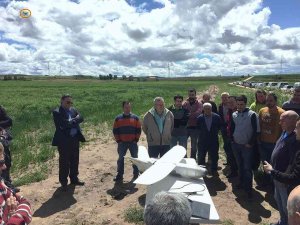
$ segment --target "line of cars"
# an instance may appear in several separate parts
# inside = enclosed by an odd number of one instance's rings
[[[286,92],[293,92],[293,91],[296,86],[300,86],[300,82],[291,83],[285,82],[259,82],[241,81],[235,81],[237,82],[233,82],[233,84],[238,85],[244,86],[244,87],[260,89],[275,90],[280,90]]]

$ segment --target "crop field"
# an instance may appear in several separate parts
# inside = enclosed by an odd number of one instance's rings
[[[124,100],[131,100],[133,107],[133,112],[141,117],[152,105],[153,98],[157,96],[161,96],[165,99],[167,108],[173,103],[173,95],[180,94],[186,97],[188,88],[193,87],[199,92],[203,92],[213,85],[218,86],[218,94],[226,90],[233,95],[246,94],[249,98],[249,103],[254,102],[254,90],[237,87],[227,84],[237,80],[237,78],[223,79],[225,78],[216,78],[214,79],[184,80],[166,80],[141,82],[133,81],[122,81],[118,80],[110,81],[91,80],[85,79],[81,80],[63,79],[51,79],[23,81],[0,81],[1,95],[1,104],[6,108],[8,115],[12,117],[13,121],[13,125],[12,130],[14,139],[11,148],[13,160],[13,165],[12,170],[15,183],[19,185],[41,180],[47,176],[48,170],[47,162],[55,156],[56,148],[51,146],[51,141],[54,131],[54,127],[52,119],[52,110],[58,106],[61,95],[67,93],[73,95],[74,106],[79,109],[85,120],[82,126],[84,132],[89,129],[94,129],[97,134],[101,135],[101,124],[107,123],[110,128],[115,116],[121,112],[121,102]],[[290,97],[288,95],[279,93],[279,105],[285,100]],[[217,104],[220,102],[220,97],[217,95],[215,100]]]

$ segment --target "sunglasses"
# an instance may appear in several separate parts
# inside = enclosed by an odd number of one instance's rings
[[[0,160],[0,166],[1,168],[4,164],[5,166],[5,160]]]

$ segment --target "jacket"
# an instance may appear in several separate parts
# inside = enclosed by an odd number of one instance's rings
[[[186,129],[189,116],[189,111],[186,109],[182,107],[183,108],[178,109],[173,105],[168,109],[173,113],[174,119],[174,128],[172,132],[172,136],[176,137],[181,136],[186,136],[187,134],[187,129]]]
[[[210,130],[207,129],[207,124],[206,126],[205,118],[204,114],[202,114],[198,117],[197,122],[197,126],[199,130],[199,135],[198,142],[199,148],[203,147],[214,146],[218,147],[219,146],[218,135],[219,132],[221,127],[221,120],[219,115],[215,113],[212,113],[212,121]]]
[[[55,132],[52,142],[52,146],[57,146],[61,144],[65,141],[66,138],[75,138],[82,142],[85,142],[85,139],[83,135],[79,126],[80,123],[83,122],[83,119],[75,108],[70,108],[70,112],[72,120],[70,122],[69,117],[69,116],[65,109],[61,106],[60,107],[54,110],[53,113],[53,118],[56,129]],[[71,129],[73,128],[77,129],[77,133],[75,137],[71,137]],[[80,118],[75,118],[78,114]]]
[[[202,112],[203,108],[202,103],[197,100],[192,104],[190,102],[188,98],[184,103],[183,106],[183,108],[187,109],[189,112],[189,119],[187,124],[187,128],[196,128],[197,126],[197,118]]]
[[[165,112],[164,113],[165,117],[163,127],[163,131],[164,132],[160,133],[159,128],[154,116],[154,109],[152,108],[145,114],[142,127],[143,132],[145,133],[147,138],[148,146],[170,145],[171,139],[171,134],[174,127],[174,117],[171,111],[165,108]]]

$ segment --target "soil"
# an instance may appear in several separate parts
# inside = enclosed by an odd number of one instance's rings
[[[124,221],[124,211],[129,208],[135,206],[144,206],[146,189],[145,186],[135,185],[131,182],[132,176],[132,168],[128,159],[125,159],[125,172],[123,184],[114,184],[113,179],[116,174],[117,146],[109,132],[98,136],[81,147],[80,159],[79,178],[85,182],[85,186],[75,186],[68,185],[68,192],[61,192],[58,180],[58,158],[56,157],[51,163],[52,170],[47,180],[22,186],[20,194],[24,196],[31,202],[33,214],[33,219],[31,224],[36,225],[62,224],[66,225],[107,224],[111,225],[130,224]],[[254,197],[252,201],[248,200],[243,192],[231,189],[237,182],[236,178],[228,180],[225,176],[227,169],[223,164],[225,161],[222,155],[219,161],[219,176],[204,178],[222,222],[227,225],[234,224],[240,225],[255,224],[268,224],[277,220],[279,215],[275,208],[275,203],[272,196],[273,194],[271,188],[260,188],[254,181]],[[218,91],[216,87],[210,87],[209,91],[214,95]],[[139,144],[148,146],[143,135]]]

